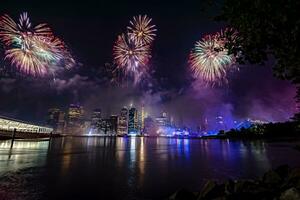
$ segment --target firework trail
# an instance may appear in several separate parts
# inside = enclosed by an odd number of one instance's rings
[[[45,24],[40,24],[33,27],[27,14],[28,13],[22,13],[17,24],[13,19],[6,15],[0,17],[0,39],[3,43],[6,50],[5,53],[5,59],[10,60],[12,65],[14,65],[20,72],[36,76],[43,76],[49,74],[49,73],[54,74],[58,69],[62,67],[62,63],[64,68],[70,68],[76,63],[62,41],[54,36],[50,28]]]
[[[156,35],[155,33],[157,30],[155,25],[151,25],[151,23],[152,19],[147,17],[147,15],[141,16],[140,14],[139,16],[135,16],[131,22],[130,20],[130,26],[127,27],[128,31],[128,34],[131,40],[132,40],[137,44],[151,44],[153,41]]]

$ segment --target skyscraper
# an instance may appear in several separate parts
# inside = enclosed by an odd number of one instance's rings
[[[139,127],[138,126],[138,112],[136,108],[132,107],[131,109],[130,107],[129,114],[128,129],[128,133],[131,134],[137,134],[138,132]]]
[[[51,126],[54,130],[55,132],[58,126],[60,111],[58,108],[50,108],[48,111],[47,125]]]
[[[170,126],[170,121],[168,117],[166,112],[163,112],[159,118],[158,116],[155,120],[158,130],[157,131],[158,134],[167,134],[170,133],[166,130],[169,130]]]
[[[77,122],[83,119],[83,116],[84,112],[83,107],[78,104],[71,104],[68,111],[68,119],[69,123]]]
[[[111,129],[111,133],[115,135],[116,133],[117,135],[118,121],[118,116],[116,115],[111,115],[110,117]]]
[[[58,123],[56,131],[58,134],[63,134],[65,131],[66,122],[65,119],[65,113],[62,111],[59,112]]]
[[[156,118],[156,122],[158,126],[162,127],[169,126],[170,124],[170,122],[167,116],[167,113],[165,112],[163,112],[161,116]]]
[[[101,128],[101,119],[102,121],[101,109],[97,109],[93,110],[93,111],[91,119],[91,128],[95,130],[97,130]]]
[[[141,120],[140,118],[141,122],[141,125],[140,130],[141,128],[141,133],[143,133],[145,128],[145,110],[144,105],[142,105],[141,116]]]
[[[83,134],[84,119],[83,121],[84,110],[83,107],[78,104],[71,104],[68,111],[68,133],[71,134]]]
[[[128,134],[128,109],[125,107],[121,109],[120,116],[118,118],[118,128],[117,135],[119,136],[123,136]]]
[[[110,135],[111,133],[111,120],[109,119],[102,119],[101,122],[101,132],[99,133],[106,135]]]

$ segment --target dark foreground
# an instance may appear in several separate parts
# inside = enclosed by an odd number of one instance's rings
[[[165,138],[82,138],[54,138],[51,143],[47,141],[35,142],[25,142],[17,141],[11,150],[9,141],[0,141],[0,199],[28,199],[32,200],[37,199],[121,199],[164,199],[168,197],[180,188],[185,188],[191,191],[201,191],[203,184],[209,180],[223,182],[229,179],[252,179],[260,177],[268,170],[284,164],[294,167],[300,167],[300,152],[294,147],[300,142],[296,141],[280,142],[271,142],[259,140],[254,141],[206,140],[173,139]]]
[[[261,177],[256,179],[240,180],[228,180],[224,183],[220,184],[214,181],[208,181],[199,192],[192,192],[185,189],[181,189],[169,197],[170,200],[205,200],[226,199],[230,200],[232,199],[255,200],[265,200],[269,199],[271,200],[275,199],[286,200],[300,200],[300,168],[291,168],[287,165],[283,165],[273,170],[270,170]]]

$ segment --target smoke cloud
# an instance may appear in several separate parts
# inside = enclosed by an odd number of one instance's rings
[[[296,109],[294,97],[296,93],[295,87],[286,81],[279,80],[273,77],[271,71],[268,67],[250,66],[252,67],[245,67],[231,77],[227,86],[211,88],[202,86],[199,82],[187,80],[185,84],[189,87],[164,87],[154,80],[146,90],[136,85],[128,84],[124,86],[112,86],[107,79],[96,73],[98,76],[89,76],[79,71],[76,71],[62,77],[58,77],[49,81],[16,79],[14,78],[4,78],[0,79],[0,109],[2,114],[26,120],[36,121],[41,123],[45,121],[48,107],[57,107],[66,110],[70,103],[79,103],[84,106],[86,113],[86,118],[89,118],[93,109],[98,108],[102,109],[103,115],[118,114],[121,108],[132,104],[138,108],[144,105],[147,112],[152,116],[157,116],[166,111],[174,120],[178,125],[191,127],[194,129],[198,126],[202,126],[206,119],[213,128],[216,117],[222,116],[225,122],[230,126],[234,120],[241,120],[249,118],[267,121],[284,121],[292,117]]]

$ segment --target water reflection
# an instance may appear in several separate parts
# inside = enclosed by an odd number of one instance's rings
[[[119,138],[117,139],[116,148],[116,156],[117,160],[116,161],[120,167],[123,167],[127,168],[129,173],[128,180],[127,184],[132,187],[133,186],[139,186],[139,187],[143,184],[144,180],[145,171],[146,155],[145,140],[148,140],[145,138],[132,137],[130,138]]]
[[[101,198],[103,194],[114,195],[110,199],[136,199],[140,197],[151,199],[160,199],[183,186],[192,189],[198,189],[205,179],[223,180],[229,178],[247,178],[260,175],[270,168],[281,164],[300,165],[299,153],[288,146],[273,146],[262,141],[253,141],[249,142],[225,140],[197,140],[166,138],[131,138],[68,137],[64,138],[55,138],[50,142],[23,142],[17,141],[10,153],[10,141],[0,141],[0,172],[31,167],[44,166],[46,184],[52,199],[68,199],[68,194],[76,195],[87,194]]]
[[[49,142],[47,141],[37,141],[39,142],[33,141],[35,142],[29,141],[15,141],[13,145],[13,148],[11,148],[11,143],[10,139],[5,141],[0,141],[0,174],[4,173],[8,171],[13,171],[22,169],[30,167],[43,166],[45,163],[47,155],[47,151],[49,146]]]

